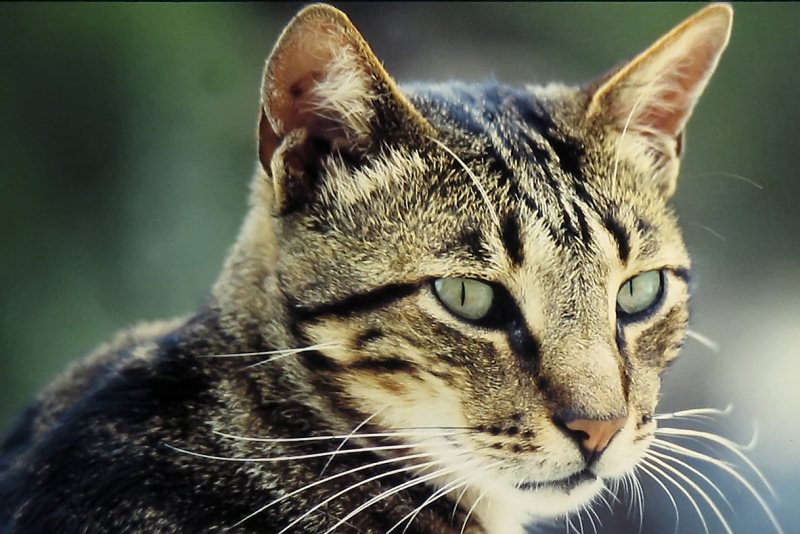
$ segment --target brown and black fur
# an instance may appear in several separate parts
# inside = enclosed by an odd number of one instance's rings
[[[499,83],[410,85],[401,92],[343,14],[323,5],[305,9],[284,32],[267,64],[259,123],[259,169],[253,183],[250,212],[220,277],[203,307],[188,319],[135,327],[79,364],[39,396],[0,445],[0,533],[325,532],[347,516],[336,532],[383,533],[392,530],[419,533],[518,533],[528,521],[561,514],[591,499],[605,481],[628,475],[650,440],[661,372],[676,355],[686,331],[689,263],[668,199],[674,190],[685,122],[728,39],[731,9],[720,5],[704,10],[637,58],[584,87],[513,88]],[[460,320],[437,302],[432,281],[446,276],[484,280],[494,288],[493,314],[481,323]],[[390,458],[413,452],[446,462],[473,462],[455,473],[469,482],[426,502],[450,481],[444,474],[381,499],[354,517],[347,515],[365,501],[414,478]],[[614,317],[614,295],[626,279],[653,268],[663,270],[667,288],[660,308],[628,322]],[[575,421],[625,420],[612,445],[598,455],[586,454],[583,434],[568,425]],[[460,433],[440,440],[444,454],[400,433],[424,428]],[[544,497],[522,511],[518,503],[537,493],[542,483],[560,504],[551,506]],[[696,70],[672,59],[666,49],[699,58]],[[651,69],[678,72],[651,86],[644,83]],[[311,348],[267,362],[272,351]],[[353,434],[351,440],[287,440]],[[480,494],[484,489],[497,496],[489,507]]]

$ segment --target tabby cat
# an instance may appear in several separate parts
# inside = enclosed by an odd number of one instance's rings
[[[579,510],[621,480],[630,481],[637,466],[652,474],[676,469],[647,452],[657,435],[655,412],[662,372],[677,355],[687,331],[689,260],[668,201],[675,189],[685,125],[729,38],[733,11],[723,4],[707,7],[671,31],[640,55],[585,86],[512,87],[494,82],[396,85],[344,14],[331,7],[316,4],[301,11],[283,32],[266,66],[259,117],[258,165],[245,224],[205,305],[188,319],[142,324],[123,333],[55,381],[22,415],[0,447],[0,533],[455,533],[520,534],[530,523]]]

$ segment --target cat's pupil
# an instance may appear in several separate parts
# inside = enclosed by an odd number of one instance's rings
[[[647,311],[657,305],[663,292],[663,275],[661,270],[651,270],[633,277],[626,281],[620,289],[617,296],[617,308],[618,314],[624,318]]]
[[[441,278],[434,281],[434,290],[441,303],[452,313],[461,318],[474,321],[485,319],[489,314],[495,299],[494,290],[491,285],[477,280],[462,278]]]

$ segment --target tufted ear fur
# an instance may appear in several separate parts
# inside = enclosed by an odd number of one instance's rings
[[[301,208],[311,197],[329,156],[341,157],[346,164],[357,165],[387,141],[401,142],[405,139],[413,139],[422,134],[433,135],[433,130],[399,91],[359,33],[343,13],[328,5],[313,5],[301,11],[287,26],[268,60],[264,76],[259,131],[259,158],[264,169],[273,179],[277,212],[283,214]]]
[[[705,88],[729,39],[733,13],[727,4],[715,4],[702,10],[679,25],[634,59],[603,77],[592,88],[593,92],[587,114],[589,119],[620,132],[618,155],[636,161],[647,161],[648,169],[655,179],[655,185],[667,196],[671,196],[675,188],[685,126],[700,95]]]

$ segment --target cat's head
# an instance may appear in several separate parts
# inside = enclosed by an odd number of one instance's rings
[[[414,443],[443,471],[432,483],[467,489],[461,504],[468,506],[483,496],[494,508],[479,506],[476,513],[487,524],[503,515],[511,526],[531,515],[566,512],[591,500],[608,480],[630,474],[652,437],[661,372],[677,354],[686,334],[689,260],[668,201],[675,188],[684,127],[727,42],[733,13],[728,6],[714,5],[687,20],[640,55],[585,87],[514,88],[496,83],[412,85],[401,91],[345,16],[329,6],[313,6],[302,11],[284,31],[266,67],[259,131],[259,158],[263,170],[255,179],[252,210],[216,295],[224,305],[239,306],[277,336],[276,315],[287,328],[283,335],[291,343],[320,346],[288,363],[324,387],[329,400],[359,414],[345,431],[368,419],[367,427],[407,433],[395,441]]]

